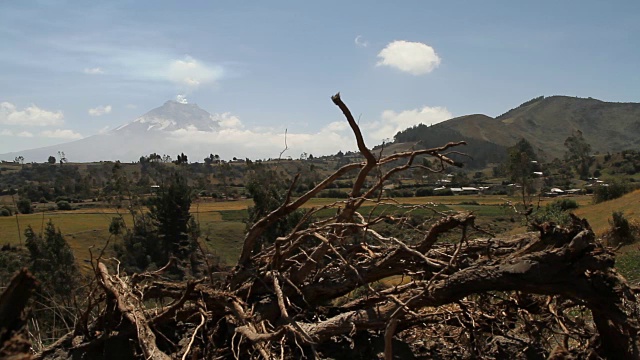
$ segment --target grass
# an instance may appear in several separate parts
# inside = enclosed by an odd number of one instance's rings
[[[628,245],[624,251],[616,256],[616,268],[630,283],[637,284],[640,282],[640,251],[638,251],[637,244],[629,246]]]
[[[219,212],[223,221],[227,221],[244,223],[248,218],[248,212],[245,208],[241,210],[224,210]]]
[[[73,235],[77,242],[84,245],[73,246],[76,248],[89,244],[92,240],[91,232],[99,232],[107,230],[112,217],[118,215],[114,208],[93,208],[70,211],[58,211],[33,214],[19,214],[20,232],[30,225],[38,232],[42,228],[42,224],[50,219],[66,235]],[[436,210],[443,212],[454,210],[463,210],[472,211],[479,216],[495,217],[505,215],[505,208],[497,205],[503,204],[508,200],[515,200],[502,196],[481,196],[462,195],[464,196],[399,198],[395,200],[404,205],[430,205]],[[248,217],[247,208],[252,204],[252,200],[246,200],[219,202],[199,200],[192,205],[192,212],[198,221],[205,226],[210,223],[227,222],[238,222],[244,227],[243,221]],[[586,211],[586,217],[594,224],[599,224],[597,219],[603,212],[609,214],[613,211],[601,208],[621,209],[625,210],[625,214],[632,216],[638,212],[630,205],[625,206],[625,202],[613,200],[616,203],[607,202],[597,205],[599,210],[591,211],[587,207],[578,209],[578,215],[582,211]],[[0,217],[0,243],[18,244],[20,240],[15,217]],[[367,217],[373,209],[373,215],[379,215],[385,213],[399,213],[390,205],[386,205],[375,207],[364,205],[361,213]],[[335,199],[316,198],[305,204],[302,208],[320,207],[333,204],[343,200]],[[412,210],[412,214],[429,216],[434,215],[432,211],[426,208]],[[335,214],[336,209],[324,209],[317,214],[321,217],[327,217]],[[581,205],[591,200],[587,197],[575,197]],[[476,202],[481,205],[465,205],[460,203]],[[599,222],[608,226],[606,217]],[[635,192],[637,196],[640,200],[640,192]],[[129,224],[130,220],[127,214],[126,219]],[[89,239],[84,241],[83,236]]]
[[[473,212],[476,216],[487,217],[501,217],[510,216],[514,211],[510,208],[505,206],[495,205],[468,205],[452,205],[448,206],[453,210],[458,211],[468,211]]]
[[[213,254],[215,258],[223,264],[230,265],[235,264],[240,255],[246,227],[244,223],[233,222],[229,221],[219,221],[221,222],[209,223],[201,227],[203,238],[203,242],[206,246],[207,250]]]
[[[62,232],[76,255],[79,262],[85,266],[90,256],[89,249],[96,253],[109,237],[108,228],[112,217],[117,216],[116,210],[112,208],[93,208],[70,211],[58,211],[24,215],[18,214],[21,234],[29,224],[36,232],[40,232],[44,223],[51,219]],[[245,221],[248,217],[247,208],[252,204],[252,200],[245,200],[221,202],[198,200],[191,206],[192,214],[200,224],[205,245],[222,263],[233,264],[238,257],[246,228]],[[472,211],[484,223],[488,224],[501,231],[514,225],[508,222],[490,224],[497,219],[505,219],[511,215],[511,210],[503,205],[507,201],[517,201],[517,199],[504,196],[462,195],[464,196],[396,198],[396,201],[404,206],[425,205],[411,210],[412,214],[419,216],[434,216],[432,208],[442,213],[453,211]],[[587,218],[598,235],[609,227],[608,220],[614,210],[623,210],[628,220],[637,219],[640,212],[640,190],[620,198],[595,205],[591,204],[591,197],[585,196],[571,197],[581,205],[575,212],[578,216]],[[15,245],[21,243],[15,217],[0,217],[0,245],[8,243]],[[640,269],[640,255],[638,251],[631,251],[620,256],[619,261],[620,268],[631,279],[640,279],[640,275],[635,276],[634,269]],[[367,204],[360,209],[363,216],[401,213],[409,209],[400,210],[388,200],[388,204],[375,207]],[[316,198],[307,203],[303,208],[319,208],[344,201],[340,199]],[[327,217],[335,215],[336,207],[320,210],[316,217]],[[132,222],[130,216],[125,213],[125,220],[129,226]],[[542,205],[557,199],[543,199]]]
[[[50,220],[59,228],[64,235],[77,235],[78,238],[83,234],[89,233],[97,231],[108,230],[111,220],[115,213],[84,213],[62,212],[46,212],[48,213],[26,214],[19,214],[18,218],[20,229],[19,233],[15,216],[5,217],[0,218],[0,233],[2,236],[0,243],[18,244],[27,226],[31,226],[39,234],[44,225]],[[124,217],[128,224],[131,224],[129,215]]]
[[[578,208],[574,212],[577,216],[582,217],[587,219],[597,235],[601,235],[609,226],[608,222],[611,217],[611,214],[615,211],[623,211],[626,218],[630,220],[637,220],[640,216],[640,190],[636,190],[620,198],[607,201],[598,204],[594,204]]]

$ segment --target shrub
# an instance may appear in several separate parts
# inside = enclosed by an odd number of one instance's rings
[[[10,210],[6,208],[0,208],[0,216],[5,217],[10,216],[12,215]]]
[[[617,246],[623,244],[630,244],[634,242],[640,233],[640,227],[636,224],[631,224],[622,211],[613,211],[612,217],[609,221],[610,227],[605,233],[603,237],[608,245],[613,246]]]
[[[559,199],[561,200],[556,200],[553,204],[558,207],[563,211],[571,210],[573,209],[577,209],[579,206],[577,202],[575,200],[571,199]]]
[[[58,210],[72,210],[71,204],[69,202],[65,201],[58,201],[56,204]]]
[[[387,193],[388,195],[389,196],[394,198],[401,197],[412,197],[414,196],[414,192],[408,189],[400,189],[398,190],[392,190]]]
[[[415,193],[415,196],[420,197],[428,196],[432,196],[434,193],[433,189],[431,188],[418,188]]]
[[[17,201],[16,206],[18,210],[21,214],[29,214],[33,212],[32,204],[30,200],[25,198],[22,198]]]
[[[568,209],[563,209],[563,205],[565,205],[562,200],[558,200],[543,207],[536,210],[533,214],[533,222],[538,223],[552,222],[561,226],[565,226],[569,225],[571,221],[568,212],[565,211]]]
[[[610,186],[599,186],[594,190],[593,201],[595,204],[602,202],[622,197],[622,196],[631,191],[631,187],[623,183],[614,182],[608,185]]]

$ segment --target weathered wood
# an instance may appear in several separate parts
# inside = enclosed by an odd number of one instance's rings
[[[23,268],[14,276],[5,290],[0,295],[0,358],[4,359],[21,360],[31,359],[32,355],[29,342],[26,338],[26,333],[25,328],[27,320],[25,309],[29,299],[37,286],[37,282],[27,269]]]
[[[81,336],[69,336],[46,352],[73,348],[74,356],[90,357],[91,352],[113,339],[138,342],[145,358],[184,358],[191,356],[226,359],[315,358],[337,351],[342,356],[356,347],[359,338],[374,334],[383,342],[379,350],[388,359],[399,351],[397,339],[420,339],[422,345],[409,343],[424,358],[511,358],[549,356],[554,348],[580,358],[638,359],[638,302],[632,288],[615,272],[613,255],[600,245],[586,222],[574,217],[571,225],[563,229],[553,224],[536,224],[538,232],[492,238],[476,230],[474,213],[444,214],[432,211],[438,217],[422,224],[408,226],[411,210],[398,204],[398,213],[377,216],[361,213],[362,205],[391,206],[394,201],[381,199],[380,188],[395,174],[414,168],[418,156],[434,156],[443,165],[459,165],[443,153],[465,142],[450,143],[440,147],[394,154],[377,159],[365,145],[362,134],[346,104],[336,95],[331,99],[341,109],[351,127],[365,162],[344,165],[298,199],[290,199],[292,184],[282,205],[251,226],[245,237],[239,261],[223,283],[201,281],[182,282],[157,280],[158,272],[125,278],[108,272],[103,263],[98,264],[96,276],[106,295],[105,309]],[[270,226],[297,209],[343,175],[359,169],[349,198],[324,208],[336,209],[335,216],[313,221],[314,209],[308,212],[304,228],[297,227],[283,237],[256,244]],[[104,330],[105,317],[116,313],[127,319]],[[401,284],[381,288],[379,282],[393,277],[403,279]],[[378,228],[382,223],[401,229],[392,236]],[[365,350],[372,351],[375,344],[368,343]],[[157,349],[160,340],[164,353]],[[474,238],[479,232],[484,238]]]
[[[141,300],[134,295],[126,282],[118,278],[112,278],[104,264],[99,261],[98,266],[99,277],[101,281],[100,284],[105,290],[111,299],[116,302],[119,311],[130,323],[136,327],[136,335],[138,343],[143,352],[146,359],[159,360],[169,360],[171,358],[157,347],[156,340],[156,336],[152,329],[144,311]]]

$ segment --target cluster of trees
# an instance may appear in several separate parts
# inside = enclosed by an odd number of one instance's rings
[[[132,271],[141,271],[151,268],[163,267],[172,257],[178,260],[171,270],[174,275],[181,277],[199,272],[196,265],[195,252],[199,235],[199,227],[190,213],[190,208],[192,200],[192,189],[188,186],[186,178],[178,172],[174,172],[170,178],[158,188],[157,194],[147,200],[148,212],[131,207],[130,209],[133,220],[133,227],[128,229],[122,217],[114,217],[109,228],[110,233],[114,236],[123,238],[113,246],[124,267]]]
[[[188,164],[188,156],[183,153],[182,153],[178,155],[177,158],[174,163],[177,164]]]
[[[547,164],[542,164],[541,160],[534,148],[526,139],[522,138],[513,146],[507,149],[508,155],[506,166],[506,172],[511,181],[522,186],[522,193],[523,197],[534,193],[542,187],[549,187],[569,184],[572,177],[571,169],[583,180],[587,180],[591,175],[590,168],[593,163],[594,159],[591,154],[591,148],[582,135],[582,132],[578,130],[566,139],[564,144],[567,150],[564,159],[564,163],[557,159]],[[541,184],[536,184],[536,178],[540,177],[540,173],[545,176],[545,182]],[[556,176],[552,176],[551,171],[556,172]],[[555,183],[559,181],[562,183]]]
[[[0,251],[0,286],[4,286],[15,272],[26,266],[39,282],[31,304],[31,314],[34,319],[33,324],[38,326],[32,329],[40,338],[42,342],[58,338],[73,329],[75,322],[77,299],[83,296],[83,289],[80,285],[84,282],[72,250],[60,231],[51,220],[38,233],[30,226],[24,231],[25,241],[25,249],[4,245]]]

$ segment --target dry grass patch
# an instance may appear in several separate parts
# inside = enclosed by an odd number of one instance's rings
[[[588,220],[595,233],[600,236],[610,227],[609,222],[611,215],[614,211],[620,211],[624,212],[625,217],[631,221],[636,221],[640,220],[640,190],[636,190],[619,198],[592,205],[582,206],[574,211],[577,216],[585,218]]]

